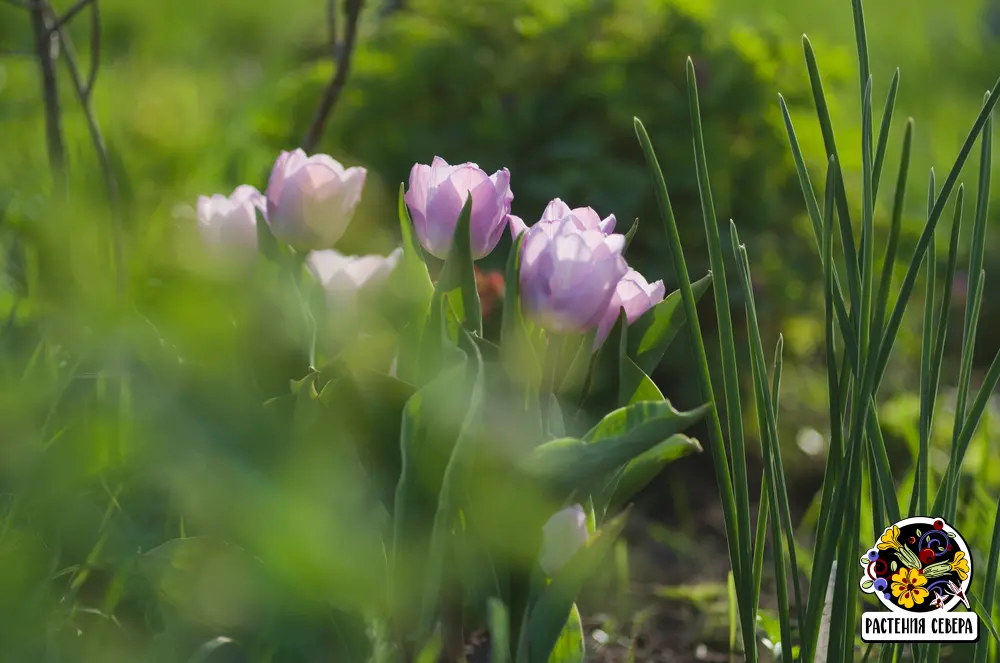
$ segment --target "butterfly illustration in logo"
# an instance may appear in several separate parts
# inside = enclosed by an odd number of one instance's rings
[[[958,597],[966,608],[967,609],[971,609],[970,604],[965,594],[957,584],[950,580],[947,582],[950,593],[954,596]]]

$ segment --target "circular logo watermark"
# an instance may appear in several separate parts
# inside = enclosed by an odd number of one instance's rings
[[[970,606],[967,594],[972,577],[973,563],[967,544],[956,530],[940,518],[914,517],[902,520],[886,528],[881,536],[860,560],[863,571],[860,586],[863,592],[874,595],[889,611],[916,619],[893,619],[883,613],[864,613],[862,638],[867,641],[967,641],[978,639],[978,621]],[[969,613],[959,613],[947,619],[939,619],[959,606],[964,606]]]

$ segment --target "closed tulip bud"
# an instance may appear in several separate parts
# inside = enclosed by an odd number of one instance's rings
[[[595,349],[603,343],[618,318],[620,310],[625,309],[627,321],[630,325],[654,306],[663,300],[665,292],[665,288],[661,279],[651,284],[636,270],[629,268],[628,272],[617,284],[607,311],[598,328],[598,332],[595,341]]]
[[[208,196],[200,196],[197,201],[196,214],[199,230],[205,242],[214,249],[233,255],[249,256],[255,253],[257,249],[256,213],[258,209],[264,212],[265,206],[264,198],[255,187],[241,184],[229,197],[219,194]]]
[[[353,297],[356,292],[365,287],[377,286],[385,282],[402,256],[402,249],[398,248],[387,256],[376,255],[354,256],[346,256],[334,250],[313,251],[307,256],[306,263],[309,270],[325,289],[329,296],[336,298],[344,296]]]
[[[268,217],[272,231],[276,238],[299,250],[327,249],[335,244],[344,233],[360,200],[366,177],[366,169],[359,167],[346,168],[325,153],[308,156],[301,148],[291,152],[281,152],[273,168],[266,193]]]
[[[521,250],[520,297],[526,316],[552,333],[584,333],[596,327],[606,314],[616,286],[629,269],[621,254],[625,243],[624,235],[617,234],[606,235],[599,229],[580,229],[575,220],[567,217],[561,220],[540,222],[526,231]]]
[[[569,561],[573,556],[588,540],[587,517],[583,507],[578,504],[562,510],[553,515],[545,524],[542,531],[542,546],[539,563],[543,571],[551,577]]]
[[[505,168],[489,176],[474,163],[451,165],[439,157],[435,157],[431,165],[415,164],[411,170],[408,189],[404,198],[411,215],[415,233],[420,243],[427,252],[441,259],[446,258],[451,246],[459,215],[470,195],[472,199],[470,226],[471,244],[473,259],[479,259],[489,254],[496,247],[508,222],[513,195],[510,189],[510,174]]]

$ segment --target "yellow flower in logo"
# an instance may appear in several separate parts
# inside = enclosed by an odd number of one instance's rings
[[[900,528],[894,524],[891,528],[887,528],[881,537],[877,545],[880,550],[896,549],[897,550],[901,547],[898,538],[900,534]]]
[[[953,571],[957,572],[961,580],[965,580],[968,576],[969,572],[969,568],[968,561],[965,557],[965,553],[961,551],[958,551],[950,563],[950,566]]]
[[[921,604],[929,594],[928,590],[924,587],[928,581],[919,569],[912,569],[904,567],[892,576],[892,594],[897,598],[897,602],[906,609],[912,609],[915,604]]]

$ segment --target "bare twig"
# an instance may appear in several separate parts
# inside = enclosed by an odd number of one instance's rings
[[[59,94],[54,63],[52,34],[47,23],[47,13],[52,11],[46,0],[34,0],[29,8],[35,43],[35,52],[40,68],[42,84],[42,94],[45,112],[46,140],[50,166],[57,195],[62,196],[66,191],[66,156],[61,125]]]
[[[90,71],[87,82],[83,79],[73,43],[67,31],[56,23],[52,23],[52,33],[56,36],[62,47],[63,57],[67,67],[74,90],[83,111],[105,185],[114,223],[114,259],[119,288],[124,286],[123,225],[118,185],[105,142],[91,104],[91,95],[100,57],[100,17],[97,0],[88,0],[92,6],[92,31]],[[50,9],[48,19],[51,23],[56,18]]]
[[[337,12],[337,0],[327,0],[327,24],[330,43],[330,48],[335,64],[339,61],[338,56]]]
[[[308,152],[314,151],[323,133],[326,123],[334,108],[346,84],[350,68],[352,57],[356,44],[358,24],[364,0],[344,0],[346,19],[346,29],[343,44],[339,47],[335,73],[325,89],[313,121],[303,141],[303,149]]]
[[[91,7],[90,68],[87,79],[85,90],[85,98],[89,101],[97,78],[100,62],[102,27],[101,15],[99,8],[99,4],[97,0],[87,0]]]
[[[53,32],[64,26],[89,4],[91,4],[92,0],[79,0],[74,5],[55,21],[51,28]]]

